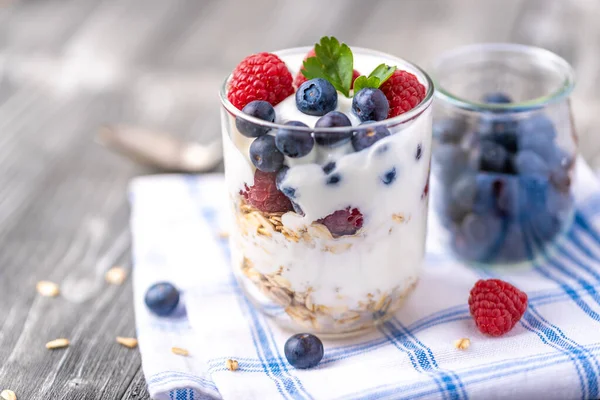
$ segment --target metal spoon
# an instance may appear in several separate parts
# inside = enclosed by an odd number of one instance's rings
[[[96,138],[99,143],[141,164],[149,166],[170,172],[198,173],[212,170],[221,162],[223,154],[221,141],[217,140],[205,145],[193,142],[186,142],[178,139],[169,134],[150,130],[141,127],[124,125],[116,125],[112,126],[104,126],[100,128]]]

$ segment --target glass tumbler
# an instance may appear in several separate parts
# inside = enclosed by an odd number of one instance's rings
[[[456,255],[469,262],[488,264],[512,264],[529,262],[552,249],[552,245],[570,225],[573,215],[572,179],[577,147],[577,139],[572,119],[569,97],[574,85],[573,70],[565,60],[545,49],[513,44],[483,44],[461,48],[443,55],[436,62],[432,71],[436,86],[434,125],[433,185],[434,208],[445,233],[445,239]]]
[[[229,76],[221,88],[222,118],[226,181],[233,224],[230,240],[232,269],[238,283],[254,306],[291,330],[337,335],[363,331],[388,318],[397,310],[416,285],[423,258],[426,231],[431,145],[433,84],[427,75],[416,66],[394,56],[354,47],[354,69],[367,74],[380,64],[385,63],[413,73],[425,87],[426,95],[423,101],[410,111],[396,117],[366,125],[328,128],[283,125],[282,115],[291,116],[297,111],[293,94],[275,107],[275,123],[267,122],[244,114],[227,100]],[[284,165],[279,171],[266,172],[256,169],[250,159],[249,148],[256,139],[243,136],[238,127],[245,124],[266,131],[273,137],[280,129],[309,132],[315,144],[309,154],[298,159],[285,156]],[[284,50],[274,53],[284,60],[293,76],[299,69],[310,47]],[[359,130],[370,136],[389,135],[360,151],[353,149],[352,140]],[[338,110],[349,113],[352,100],[338,93]]]

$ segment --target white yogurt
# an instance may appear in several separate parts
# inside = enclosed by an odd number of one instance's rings
[[[349,207],[359,209],[364,218],[363,226],[357,234],[334,239],[314,238],[314,243],[290,241],[278,232],[269,237],[252,232],[245,235],[235,231],[232,237],[232,253],[236,269],[244,256],[252,261],[255,269],[263,274],[271,274],[283,267],[282,276],[290,282],[292,291],[303,292],[310,290],[315,304],[353,309],[375,296],[396,291],[403,292],[416,282],[424,251],[427,208],[427,199],[422,195],[428,178],[431,149],[431,110],[427,109],[415,119],[392,129],[392,135],[381,140],[366,150],[354,153],[350,143],[333,150],[316,146],[307,157],[285,162],[290,167],[283,184],[295,189],[296,196],[294,200],[304,211],[304,217],[290,211],[281,218],[285,227],[298,231],[334,212]],[[246,186],[252,186],[254,169],[248,158],[249,140],[237,132],[233,117],[224,113],[223,123],[224,131],[223,135],[228,189],[234,201],[239,201],[239,192]],[[293,94],[275,107],[278,122],[293,120],[301,121],[312,127],[319,117],[304,114],[297,110]],[[367,74],[383,61],[389,64],[391,60],[355,54],[355,64],[358,70]],[[350,116],[354,126],[361,122],[351,114],[351,100],[338,93],[338,109]],[[289,59],[282,57],[294,73],[300,63],[302,56],[295,55]],[[328,176],[321,167],[332,158],[337,166]],[[326,185],[326,179],[333,174],[339,174],[340,180],[336,185]],[[383,182],[381,177],[395,170],[395,179],[389,185]],[[347,250],[335,253],[325,250],[338,245],[351,245]],[[416,158],[418,145],[422,153],[420,159]]]

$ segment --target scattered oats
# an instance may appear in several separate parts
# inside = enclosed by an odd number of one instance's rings
[[[36,284],[36,289],[39,294],[45,297],[56,297],[60,292],[58,285],[52,282],[48,281],[41,281]]]
[[[235,371],[239,368],[239,364],[237,360],[229,359],[225,362],[227,369],[229,369],[231,371]]]
[[[177,354],[175,355],[187,356],[185,357],[189,356],[189,354],[188,350],[182,348],[176,347],[172,347],[171,349],[172,353]]]
[[[218,235],[221,239],[225,239],[229,238],[229,232],[225,231],[220,231]]]
[[[393,220],[398,223],[403,223],[405,221],[405,217],[401,214],[393,214],[392,217]]]
[[[0,394],[0,398],[1,398],[4,400],[17,400],[17,397],[14,391],[6,389],[7,390],[3,390]]]
[[[454,342],[455,349],[456,348],[460,350],[466,350],[470,345],[470,339],[466,338],[462,338],[457,340]]]
[[[69,346],[69,340],[65,338],[58,338],[60,339],[56,339],[49,342],[45,345],[47,349],[57,349],[64,348]]]
[[[119,335],[116,339],[117,343],[129,348],[133,348],[137,347],[139,341],[135,338],[123,337],[119,337]]]
[[[123,284],[127,277],[127,275],[126,270],[121,267],[113,267],[106,272],[105,276],[105,280],[109,283],[115,285],[119,285]]]

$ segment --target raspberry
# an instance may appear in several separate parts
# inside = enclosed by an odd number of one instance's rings
[[[507,282],[497,279],[491,279],[487,280],[479,280],[471,290],[468,303],[469,303],[470,312],[473,317],[478,328],[482,333],[494,336],[500,336],[510,331],[522,317],[527,307],[528,298],[526,294]]]
[[[425,88],[418,80],[415,75],[405,71],[400,70],[396,70],[389,79],[382,84],[380,88],[387,97],[390,107],[388,118],[394,117],[412,109],[424,99],[425,95]]]
[[[271,173],[263,172],[257,169],[254,176],[254,185],[249,187],[245,184],[245,191],[240,191],[240,195],[242,195],[246,202],[263,212],[284,212],[291,211],[293,208],[289,199],[280,191],[276,188],[276,177],[277,173]]]
[[[363,214],[356,208],[351,208],[349,207],[343,210],[338,210],[322,219],[316,221],[326,226],[334,237],[336,237],[355,234],[363,225]]]
[[[227,97],[232,104],[240,110],[250,102],[256,100],[263,100],[268,102],[274,106],[295,92],[292,83],[293,79],[285,63],[277,56],[274,54],[264,52],[252,55],[247,57],[239,63],[232,73],[232,77],[229,83]]]
[[[306,81],[307,81],[307,79],[302,73],[303,67],[301,67],[300,71],[297,73],[294,79],[294,86],[296,87],[300,87],[300,85]],[[307,54],[304,59],[305,60],[311,57],[315,57],[316,55],[314,49],[311,49]],[[353,70],[352,85],[353,85],[355,80],[360,76],[360,74],[357,70]]]

